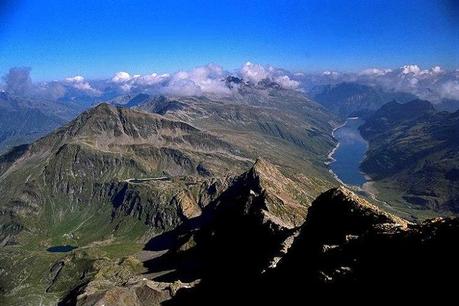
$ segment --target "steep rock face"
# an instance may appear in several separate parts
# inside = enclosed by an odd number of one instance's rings
[[[292,229],[302,224],[306,215],[307,207],[307,198],[305,193],[290,179],[286,177],[279,171],[277,167],[262,159],[258,159],[250,170],[240,176],[235,182],[218,200],[216,204],[216,210],[220,205],[223,210],[225,205],[240,209],[240,214],[252,214],[257,216],[262,224],[269,224],[269,227],[281,229]],[[233,201],[233,204],[229,204],[228,201]]]
[[[167,239],[176,241],[174,246],[162,257],[149,263],[150,269],[156,271],[175,269],[176,271],[159,279],[169,281],[179,279],[183,281],[191,281],[203,278],[200,288],[209,288],[200,290],[210,290],[215,282],[223,282],[228,284],[233,281],[245,282],[239,279],[240,273],[254,277],[269,267],[274,258],[282,256],[285,251],[285,243],[294,234],[296,229],[304,220],[308,206],[306,199],[302,197],[303,192],[295,183],[281,174],[277,167],[263,160],[258,160],[251,169],[234,180],[227,189],[204,209],[200,218],[189,223],[178,229],[172,236],[168,234],[153,239],[149,244],[150,248],[160,245],[162,240]],[[200,224],[197,229],[194,224]]]
[[[320,234],[325,236],[325,229],[332,235],[341,233],[347,235],[361,234],[373,228],[387,228],[391,226],[405,228],[409,225],[406,221],[394,215],[387,213],[365,200],[360,198],[350,191],[343,187],[339,187],[328,191],[320,195],[313,203],[309,211],[306,224],[310,228],[316,228]],[[335,237],[342,240],[346,237]]]
[[[104,189],[106,193],[101,195],[102,199],[110,199],[115,209],[112,214],[112,218],[122,217],[126,215],[134,217],[159,233],[165,230],[172,230],[183,222],[200,216],[203,210],[228,187],[229,180],[215,178],[203,179],[205,180],[193,179],[183,180],[177,179],[162,181],[155,181],[154,185],[150,184],[133,185],[126,182],[113,184],[109,187]]]

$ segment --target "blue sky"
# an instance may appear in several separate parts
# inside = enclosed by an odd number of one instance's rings
[[[457,68],[459,27],[458,18],[458,7],[454,0],[358,1],[269,1],[214,1],[191,1],[81,0],[77,1],[57,0],[40,1],[26,0],[0,0],[0,74],[4,74],[12,66],[31,66],[33,80],[52,80],[74,75],[83,75],[88,78],[100,78],[107,77],[118,71],[127,71],[131,73],[171,72],[209,63],[217,63],[229,70],[237,68],[247,61],[304,71],[318,71],[328,69],[354,71],[369,67],[397,67],[411,62],[427,68],[437,64],[447,68]]]

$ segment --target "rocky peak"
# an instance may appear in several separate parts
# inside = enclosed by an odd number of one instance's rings
[[[225,282],[238,279],[240,273],[247,273],[251,275],[258,275],[264,270],[269,267],[275,258],[281,257],[287,247],[289,238],[294,234],[295,230],[304,220],[308,206],[293,197],[302,191],[294,182],[284,176],[274,165],[263,159],[258,159],[249,170],[234,179],[226,190],[221,193],[212,203],[205,207],[198,219],[189,221],[176,233],[178,245],[165,256],[164,261],[172,260],[174,262],[179,258],[178,267],[176,277],[181,280],[191,281],[205,276],[207,281],[212,282],[225,275]],[[198,223],[200,228],[190,236],[189,228]],[[184,240],[180,237],[191,237]],[[201,270],[195,270],[200,265]]]
[[[236,86],[242,84],[244,81],[240,78],[233,76],[229,75],[231,76],[226,77],[225,82],[226,86],[230,88],[230,89],[234,87],[236,84]]]
[[[282,88],[281,85],[276,82],[273,81],[267,78],[258,82],[257,86],[260,87],[268,89],[278,89],[278,90]]]
[[[251,203],[251,206],[247,208],[248,211],[254,213],[263,215],[263,223],[270,223],[274,224],[280,228],[292,229],[300,225],[305,219],[307,207],[303,200],[305,198],[304,192],[290,179],[284,176],[274,165],[263,159],[258,158],[250,170],[240,176],[234,187],[238,189],[240,193],[247,195],[244,200],[245,204]],[[252,204],[257,202],[257,206]]]
[[[359,197],[351,191],[342,186],[340,187],[331,189],[323,193],[313,202],[308,215],[307,224],[318,223],[322,227],[330,226],[336,228],[341,225],[346,225],[350,226],[354,224],[360,227],[373,227],[378,226],[391,225],[402,228],[408,227],[408,222],[399,217],[388,213],[382,210],[365,200]]]
[[[440,219],[429,221],[419,225],[409,224],[404,220],[385,212],[343,187],[328,190],[316,199],[309,210],[307,219],[300,233],[287,253],[261,286],[262,290],[271,292],[268,288],[274,288],[281,292],[288,289],[292,294],[292,300],[296,301],[303,296],[303,290],[308,289],[312,296],[327,300],[335,296],[345,297],[342,293],[356,292],[355,296],[350,295],[354,301],[369,294],[378,294],[385,285],[392,288],[389,293],[390,297],[408,296],[412,298],[411,291],[424,287],[430,290],[443,290],[451,285],[446,274],[451,275],[451,269],[457,271],[456,257],[457,249],[453,242],[457,238],[458,228],[458,219]],[[301,281],[292,283],[292,279]],[[278,296],[273,292],[272,297]]]

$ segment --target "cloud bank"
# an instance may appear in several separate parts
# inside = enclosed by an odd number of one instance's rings
[[[242,66],[239,72],[240,76],[245,80],[256,84],[261,81],[267,79],[274,82],[278,83],[281,87],[289,89],[295,89],[299,87],[300,83],[297,81],[291,79],[289,75],[285,74],[282,70],[269,66],[265,67],[261,65],[248,62]]]
[[[138,93],[160,94],[175,96],[199,96],[206,95],[229,96],[233,94],[242,86],[256,86],[262,81],[266,80],[277,83],[281,88],[297,90],[308,92],[321,85],[336,84],[342,82],[355,82],[372,86],[378,86],[387,90],[408,92],[435,103],[445,99],[454,99],[459,100],[459,70],[451,71],[445,70],[438,66],[434,66],[429,69],[422,69],[419,65],[409,64],[395,69],[389,68],[369,68],[356,73],[329,71],[313,73],[298,72],[294,73],[268,65],[246,62],[238,70],[227,71],[221,66],[214,64],[199,66],[189,70],[184,70],[169,74],[152,73],[143,75],[121,71],[114,74],[111,78],[104,80],[89,80],[80,75],[68,77],[63,80],[40,83],[33,83],[30,76],[31,69],[27,67],[21,67],[11,68],[3,78],[2,89],[12,94],[20,96],[36,96],[49,99],[99,101],[109,100],[118,96],[127,94],[134,95]],[[238,77],[241,81],[228,85],[228,76]]]
[[[65,83],[74,88],[83,92],[94,95],[100,95],[101,93],[100,91],[92,87],[89,82],[87,82],[83,76],[76,76],[72,77],[69,77],[64,80]]]
[[[214,64],[196,67],[187,71],[183,70],[170,74],[162,74],[154,73],[146,75],[132,75],[127,72],[116,72],[111,79],[111,83],[125,92],[138,91],[147,91],[159,93],[167,95],[184,96],[197,96],[209,94],[214,95],[228,96],[232,94],[232,89],[227,86],[226,82],[226,78],[231,75],[236,75],[246,82],[257,84],[261,81],[266,79],[278,83],[281,87],[291,89],[299,88],[300,83],[292,79],[281,71],[271,66],[264,66],[248,62],[242,66],[240,70],[232,73],[224,70],[222,66]]]

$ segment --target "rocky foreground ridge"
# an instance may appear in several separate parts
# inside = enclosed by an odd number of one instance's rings
[[[168,251],[162,256],[149,262],[150,271],[168,270],[172,272],[150,280],[134,276],[118,282],[105,279],[105,288],[97,290],[94,281],[72,293],[66,300],[67,305],[212,305],[256,302],[270,305],[279,302],[296,305],[303,301],[319,298],[323,301],[341,300],[356,301],[377,293],[382,300],[403,297],[413,299],[423,296],[440,296],[455,286],[448,276],[456,275],[459,270],[457,244],[459,236],[459,220],[455,218],[440,218],[426,221],[420,224],[413,224],[380,209],[343,187],[335,188],[321,194],[309,208],[305,222],[301,224],[281,218],[283,209],[296,207],[287,192],[288,182],[277,176],[276,168],[264,161],[257,161],[253,168],[239,177],[202,215],[202,227],[194,228],[189,222],[172,233],[155,238],[150,246],[158,245],[162,238],[170,242]]]

